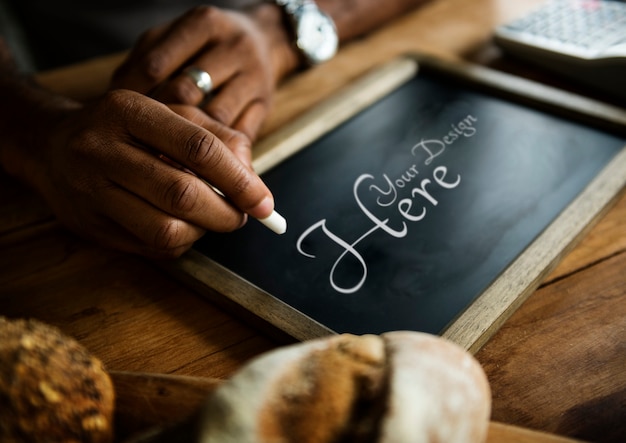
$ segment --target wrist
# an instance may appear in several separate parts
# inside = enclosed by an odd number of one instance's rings
[[[267,2],[257,5],[250,11],[250,15],[267,39],[270,49],[270,55],[274,73],[275,82],[277,83],[288,75],[296,70],[300,67],[301,63],[300,55],[293,43],[292,35],[286,24],[283,12],[280,7],[275,4]]]

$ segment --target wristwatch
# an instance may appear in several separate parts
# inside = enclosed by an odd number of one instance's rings
[[[335,25],[331,17],[327,14],[320,10],[314,0],[274,0],[275,4],[281,7],[285,13],[294,34],[296,47],[308,65],[315,65],[329,60],[336,54],[339,42],[338,36]]]

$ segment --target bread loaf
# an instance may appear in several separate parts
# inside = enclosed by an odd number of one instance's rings
[[[189,441],[229,443],[259,442],[264,443],[329,443],[352,442],[405,443],[472,443],[485,441],[489,420],[491,403],[489,386],[482,368],[470,354],[444,339],[423,333],[398,331],[384,334],[358,336],[345,334],[280,348],[256,358],[217,389],[194,420],[194,436]]]
[[[62,334],[58,329],[34,320],[9,320],[0,316],[0,442],[109,442],[113,440],[113,422],[114,396],[112,383],[99,360],[89,354],[86,349],[73,339]]]

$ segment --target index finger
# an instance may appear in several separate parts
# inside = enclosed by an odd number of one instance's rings
[[[187,168],[221,191],[235,207],[256,218],[263,219],[271,215],[274,207],[273,196],[259,176],[243,163],[237,157],[218,137],[204,128],[195,124],[180,116],[162,104],[143,96],[138,96],[137,102],[149,101],[149,112],[144,106],[139,109],[126,108],[133,117],[126,119],[128,132],[141,143],[154,149]]]
[[[176,104],[169,104],[168,107],[178,114],[190,121],[204,128],[216,136],[234,153],[237,158],[245,164],[248,168],[252,168],[252,152],[251,139],[247,133],[237,128],[232,128],[212,118],[198,107]]]

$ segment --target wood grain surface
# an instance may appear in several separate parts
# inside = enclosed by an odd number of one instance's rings
[[[163,273],[156,263],[105,249],[75,237],[58,224],[44,204],[27,189],[0,173],[0,315],[11,317],[33,317],[60,327],[62,331],[78,339],[112,370],[225,379],[253,357],[283,344],[249,325],[242,317],[232,315],[197,295],[192,289]],[[626,197],[622,197],[476,355],[488,374],[493,394],[493,422],[490,432],[491,441],[539,442],[535,430],[596,442],[624,442],[626,415]],[[480,0],[434,0],[367,37],[345,46],[335,60],[288,79],[279,89],[272,114],[262,130],[266,136],[373,67],[408,51],[419,51],[454,59],[485,53],[499,55],[488,43],[493,26],[523,13],[540,1]],[[110,73],[122,55],[115,55],[40,75],[41,83],[79,98],[92,97],[105,90]],[[508,426],[528,428],[515,438],[506,433]]]

